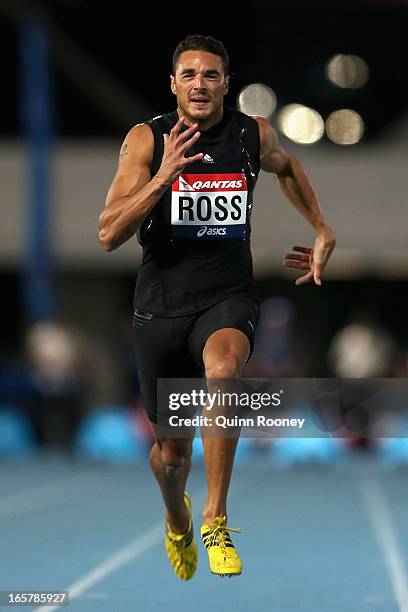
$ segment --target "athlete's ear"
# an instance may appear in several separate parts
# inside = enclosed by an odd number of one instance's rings
[[[229,75],[225,77],[225,90],[224,95],[226,95],[228,93],[229,89],[230,78]]]
[[[171,90],[174,95],[176,95],[176,92],[175,79],[173,75],[170,75]]]

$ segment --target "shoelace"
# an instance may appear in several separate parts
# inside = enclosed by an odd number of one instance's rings
[[[225,543],[225,539],[228,534],[224,533],[229,531],[233,532],[242,533],[244,529],[240,528],[232,528],[226,525],[219,524],[213,529],[209,538],[210,546],[214,545],[217,540],[217,536],[220,535],[220,547],[225,550],[226,546]]]

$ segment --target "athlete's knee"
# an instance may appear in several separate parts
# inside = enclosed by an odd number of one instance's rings
[[[192,448],[192,440],[179,439],[162,439],[155,442],[156,451],[164,468],[167,477],[171,477],[177,474],[180,468],[182,467],[191,460]]]
[[[207,379],[235,379],[241,377],[242,367],[241,361],[236,354],[231,353],[221,359],[211,360],[206,365],[205,374]]]

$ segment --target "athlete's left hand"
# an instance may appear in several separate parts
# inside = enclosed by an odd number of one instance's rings
[[[331,234],[317,235],[313,248],[298,246],[294,246],[292,252],[285,254],[283,261],[283,266],[303,270],[309,270],[306,274],[298,278],[295,282],[297,286],[313,280],[316,285],[321,285],[321,275],[335,246],[335,237]]]

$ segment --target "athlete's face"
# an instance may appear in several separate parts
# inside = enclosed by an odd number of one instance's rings
[[[224,74],[222,59],[218,56],[208,52],[191,50],[183,52],[179,57],[176,69],[175,75],[171,75],[171,90],[177,96],[178,106],[182,114],[192,122],[203,122],[220,113],[223,106],[223,99],[228,91],[229,77]]]

